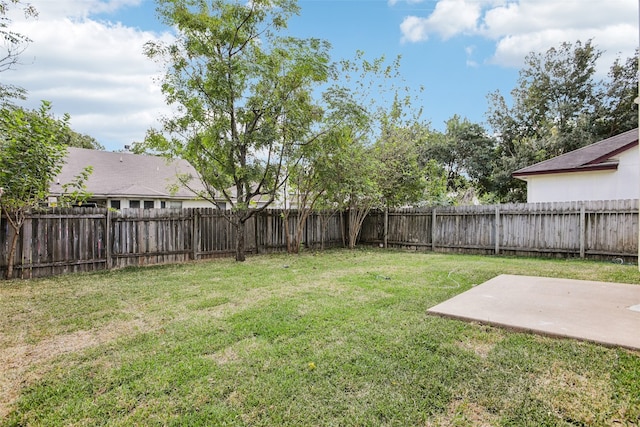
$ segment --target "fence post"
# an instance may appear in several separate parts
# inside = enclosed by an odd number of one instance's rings
[[[437,215],[435,206],[432,209],[432,218],[431,229],[432,227],[431,234],[431,243],[432,251],[436,252],[435,251],[436,245],[436,219]]]
[[[28,216],[22,225],[21,234],[21,241],[20,266],[21,270],[20,277],[23,279],[31,278],[33,273],[33,256],[32,233],[32,223],[33,219],[31,217],[32,211],[30,211]]]
[[[383,237],[384,243],[385,250],[388,246],[388,223],[389,215],[388,217],[389,212],[389,208],[385,206],[384,217],[384,233]]]
[[[110,270],[112,265],[111,236],[113,230],[111,218],[112,214],[110,208],[106,208],[105,223],[105,254],[106,270]]]
[[[495,255],[499,255],[500,249],[500,209],[499,205],[496,205],[495,210],[495,228],[494,232],[495,240]]]
[[[259,224],[260,226],[259,221],[262,216],[264,212],[264,211],[254,215],[254,241],[256,254],[259,254],[260,252],[259,237],[259,233],[258,235],[260,229]]]
[[[579,233],[580,233],[579,237],[580,241],[580,258],[584,259],[585,257],[586,230],[586,215],[584,203],[582,203],[580,210],[580,229]]]
[[[199,208],[194,208],[192,211],[192,260],[198,260],[198,255],[200,244],[201,239],[200,238],[200,234],[199,213]]]
[[[309,233],[310,233],[309,228],[309,221],[310,217],[308,214],[304,222],[304,236],[305,248],[311,248],[311,239]],[[300,211],[298,208],[298,212],[300,215]]]

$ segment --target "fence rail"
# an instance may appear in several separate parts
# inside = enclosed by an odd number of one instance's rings
[[[447,252],[595,258],[620,258],[630,261],[638,260],[638,200],[600,202],[496,205],[391,210],[370,212],[360,233],[360,244]],[[173,263],[233,255],[235,250],[235,231],[228,217],[232,213],[210,209],[124,209],[118,212],[96,208],[58,209],[30,214],[20,232],[14,263],[14,277],[26,278],[49,276],[70,272],[91,271],[164,263]],[[266,210],[250,219],[246,225],[246,249],[248,253],[265,253],[287,250],[286,232],[293,234],[296,228],[297,212],[291,212],[287,217],[282,210]],[[304,247],[317,248],[343,246],[348,226],[345,215],[314,213],[304,222]],[[5,218],[0,218],[0,273],[4,277],[12,230]]]
[[[621,258],[625,260],[636,260],[638,252],[638,200],[617,200],[609,201],[525,204],[514,204],[431,208],[425,209],[407,209],[373,212],[366,219],[361,233],[360,242],[418,249],[424,248],[442,252],[461,252],[487,254],[502,254],[596,258]]]
[[[230,213],[213,209],[124,209],[118,212],[97,208],[54,209],[29,215],[21,230],[14,259],[14,278],[46,277],[63,273],[89,271],[166,263],[174,263],[234,255],[236,232],[229,219]],[[251,253],[262,253],[284,251],[287,247],[283,212],[279,210],[268,210],[251,218],[246,224],[246,252]],[[343,241],[342,221],[339,214],[314,213],[306,220],[305,246],[317,248],[335,246]],[[6,218],[0,218],[0,274],[5,277],[9,247],[13,232]],[[293,231],[296,223],[296,212],[288,215],[289,229]]]

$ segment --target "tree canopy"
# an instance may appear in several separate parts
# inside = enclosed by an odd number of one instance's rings
[[[13,230],[8,256],[7,277],[12,277],[14,256],[18,237],[28,211],[37,207],[47,199],[50,184],[61,169],[66,151],[66,147],[58,142],[58,136],[68,128],[68,115],[59,121],[50,115],[50,103],[43,102],[39,110],[30,114],[19,108],[7,107],[0,109],[0,187],[2,191],[0,198],[0,209],[7,219]]]
[[[422,145],[420,154],[422,162],[426,164],[429,160],[433,160],[442,167],[446,176],[446,183],[447,191],[452,194],[462,193],[470,187],[476,188],[480,194],[489,191],[488,179],[491,173],[495,150],[495,140],[489,136],[485,128],[464,118],[455,115],[446,122],[446,129],[444,133],[432,131]]]
[[[82,134],[73,130],[70,128],[65,128],[63,134],[59,136],[59,141],[63,144],[72,147],[99,150],[103,150],[106,148],[101,144],[94,138],[86,134]]]

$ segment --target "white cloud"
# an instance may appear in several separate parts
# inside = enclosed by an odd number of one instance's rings
[[[72,129],[90,135],[111,150],[122,149],[124,145],[144,138],[146,129],[155,125],[158,116],[167,110],[156,80],[161,71],[156,64],[143,55],[143,45],[150,40],[170,40],[170,34],[158,34],[121,25],[97,21],[88,17],[91,13],[115,11],[119,7],[138,4],[140,0],[97,1],[85,0],[71,0],[51,2],[44,0],[30,0],[39,12],[39,19],[20,20],[14,18],[12,29],[30,37],[33,41],[21,57],[22,65],[3,73],[4,82],[27,88],[29,99],[25,106],[36,108],[42,98],[51,101],[56,115],[70,113]]]
[[[138,6],[143,0],[58,0],[54,1],[46,0],[29,0],[29,3],[33,4],[41,16],[47,19],[56,19],[69,17],[81,19],[86,18],[92,14],[111,13],[116,11],[121,8],[131,6]]]
[[[466,65],[469,67],[475,68],[479,66],[479,65],[473,58],[474,53],[476,49],[476,47],[472,45],[470,46],[465,47],[465,52],[467,56]]]
[[[476,28],[477,22],[480,17],[481,7],[481,2],[470,0],[440,0],[436,5],[434,10],[431,15],[426,18],[411,16],[406,17],[401,24],[401,30],[403,34],[403,41],[415,42],[427,40],[429,33],[438,33],[443,39],[447,39],[461,33],[476,32]]]
[[[426,19],[413,16],[409,16],[404,19],[400,26],[403,35],[402,40],[404,42],[413,42],[426,41],[428,38],[428,30],[426,24]]]
[[[406,3],[411,5],[423,3],[426,0],[405,0]],[[388,4],[389,6],[393,6],[399,3],[402,0],[388,0]]]
[[[638,42],[638,4],[636,0],[610,0],[606,1],[581,0],[438,0],[434,10],[426,17],[409,16],[401,26],[403,42],[425,41],[434,34],[446,39],[460,35],[480,36],[496,42],[496,50],[490,62],[507,66],[521,66],[525,56],[532,51],[542,52],[563,42],[585,41],[592,39],[597,48],[605,51],[601,63],[609,66],[618,55],[624,58],[632,56]]]

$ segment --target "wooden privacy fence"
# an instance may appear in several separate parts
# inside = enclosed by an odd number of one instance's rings
[[[442,207],[422,209],[405,209],[371,213],[364,222],[360,238],[361,243],[446,252],[462,252],[467,253],[575,257],[601,259],[619,258],[623,260],[636,260],[638,252],[638,200],[613,201],[490,205],[478,206]]]
[[[370,213],[364,222],[359,242],[364,244],[448,252],[621,259],[636,261],[638,249],[638,200],[623,201],[448,207],[421,209],[405,209]],[[49,276],[69,272],[102,270],[132,266],[171,263],[233,255],[235,248],[235,231],[227,216],[232,213],[210,209],[124,209],[118,212],[97,208],[61,209],[31,213],[23,227],[16,252],[14,276],[24,278]],[[287,228],[282,210],[266,210],[250,219],[246,226],[246,249],[248,253],[263,253],[285,251],[287,247],[286,230],[293,235],[296,225],[296,212],[289,213]],[[347,216],[340,213],[334,215],[314,213],[304,222],[303,245],[311,249],[342,245],[349,225],[344,223]],[[0,218],[0,273],[4,277],[12,230],[5,218]]]
[[[57,209],[29,214],[20,234],[15,257],[14,278],[26,278],[50,276],[70,272],[91,271],[134,266],[180,262],[234,255],[236,233],[228,217],[232,213],[213,209],[124,209],[117,212],[99,208],[83,208],[79,209]],[[283,215],[281,210],[267,210],[253,217],[246,223],[246,253],[266,253],[286,250],[287,244]],[[304,247],[318,248],[341,245],[343,241],[343,221],[340,214],[333,215],[316,213],[311,215],[305,222]],[[0,218],[0,274],[5,277],[7,256],[13,231],[5,218]],[[290,234],[295,230],[296,216],[294,211],[288,218]]]

